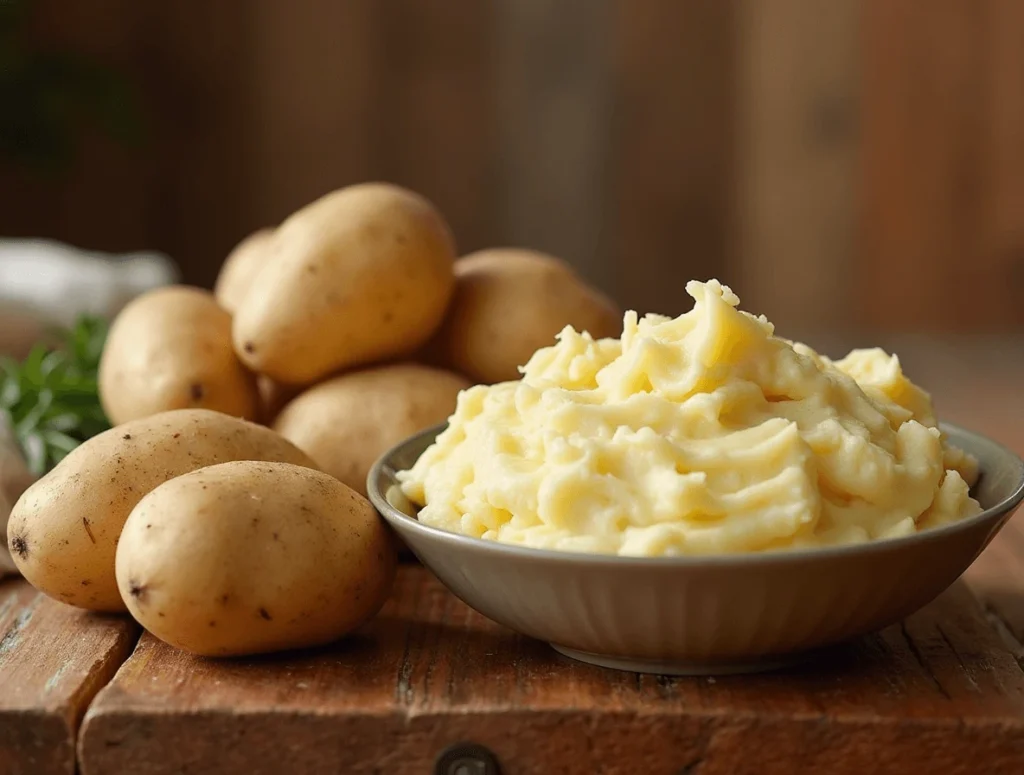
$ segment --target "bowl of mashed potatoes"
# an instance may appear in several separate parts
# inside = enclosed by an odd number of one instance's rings
[[[547,641],[569,656],[611,667],[662,673],[732,672],[766,668],[805,652],[892,624],[935,598],[967,568],[1024,498],[1024,464],[1016,455],[983,436],[937,422],[928,394],[904,376],[897,358],[878,349],[856,350],[837,362],[777,335],[768,320],[739,310],[739,300],[728,287],[712,281],[686,285],[695,307],[677,318],[626,313],[621,338],[597,340],[568,328],[523,367],[521,380],[464,390],[447,425],[411,438],[382,457],[367,481],[371,500],[419,558],[458,596],[485,615],[522,633]]]

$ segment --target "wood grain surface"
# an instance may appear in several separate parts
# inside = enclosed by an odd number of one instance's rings
[[[449,595],[424,569],[410,566],[402,571],[396,595],[382,616],[349,642],[321,651],[255,660],[219,662],[190,657],[147,636],[87,713],[79,748],[84,775],[111,773],[272,773],[277,772],[422,773],[447,745],[468,739],[491,748],[509,773],[673,773],[910,772],[975,773],[981,761],[987,772],[1015,772],[1024,766],[1024,672],[969,590],[961,582],[902,625],[825,653],[802,667],[771,675],[711,679],[640,676],[603,670],[563,659],[543,644],[517,636],[473,612]]]
[[[856,275],[858,174],[857,87],[861,0],[774,0],[744,0],[737,4],[737,44],[736,231],[738,264],[727,276],[747,309],[766,315],[782,331],[802,323],[829,329],[841,328],[850,318],[853,299],[845,290]]]
[[[496,138],[502,151],[497,157],[495,181],[498,185],[499,241],[536,248],[568,259],[587,277],[609,288],[615,280],[608,257],[608,234],[606,192],[611,189],[612,120],[614,101],[610,59],[612,0],[521,0],[492,4],[496,11]]]
[[[138,627],[127,618],[91,615],[46,598],[23,582],[13,579],[0,580],[0,775],[45,775],[75,772],[75,744],[80,718],[98,690],[107,683],[135,645],[138,633]]]
[[[874,328],[885,326],[947,332],[1022,321],[1019,299],[1024,285],[1024,157],[1021,138],[1024,127],[1020,82],[1024,67],[1024,4],[1003,0],[931,3],[925,13],[919,0],[863,0],[862,114],[861,223],[862,247],[854,289],[861,324]]]
[[[715,0],[617,0],[610,22],[615,31],[613,79],[617,97],[614,116],[614,169],[609,173],[608,216],[598,227],[610,244],[614,298],[628,308],[677,315],[690,307],[684,284],[691,278],[731,277],[734,173],[735,58],[734,3]]]
[[[100,0],[84,4],[36,0],[30,47],[87,54],[120,70],[138,89],[149,131],[142,147],[125,149],[85,122],[77,162],[57,176],[32,175],[0,158],[0,233],[54,237],[97,249],[159,248],[175,256],[190,283],[210,284],[229,249],[251,231],[273,223],[332,188],[367,179],[389,179],[418,188],[446,212],[463,251],[513,242],[563,255],[623,305],[671,314],[686,307],[685,281],[715,276],[728,281],[752,310],[779,322],[854,330],[994,330],[1024,323],[1024,88],[1024,3],[1013,0],[773,0],[520,0],[424,2],[413,0],[222,0],[196,11],[187,4]]]
[[[368,176],[404,184],[430,198],[445,215],[462,253],[481,248],[495,239],[499,177],[493,152],[497,129],[495,103],[500,99],[495,80],[495,37],[500,31],[493,21],[499,6],[474,0],[452,0],[442,3],[424,3],[419,0],[392,0],[367,4],[374,10],[368,25],[354,33],[372,44],[372,61],[351,64],[370,85],[371,112],[353,122],[373,137]],[[292,3],[282,7],[282,13],[292,13]],[[346,111],[344,100],[338,100],[338,109]],[[334,78],[332,70],[326,70],[326,78]]]

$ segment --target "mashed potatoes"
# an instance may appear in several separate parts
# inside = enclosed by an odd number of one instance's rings
[[[977,474],[973,460],[944,443],[927,394],[904,377],[898,359],[879,350],[857,350],[835,363],[800,344],[777,338],[769,321],[737,310],[739,299],[725,286],[713,281],[688,283],[695,309],[677,318],[626,313],[622,340],[595,340],[566,327],[555,345],[538,351],[524,368],[522,380],[464,390],[449,426],[409,471],[400,474],[405,495],[423,507],[418,517],[426,524],[486,539],[539,548],[638,556],[699,555],[833,545],[900,536],[979,513],[980,507],[967,493]]]

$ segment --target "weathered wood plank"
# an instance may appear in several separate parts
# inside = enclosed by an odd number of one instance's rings
[[[1024,517],[1018,515],[1009,522],[965,575],[965,580],[986,611],[990,622],[1003,638],[1007,647],[1024,669]]]
[[[184,771],[195,773],[276,772],[421,773],[447,744],[470,739],[493,749],[509,772],[675,773],[699,765],[702,773],[825,771],[832,773],[889,772],[976,772],[980,762],[991,772],[1009,772],[1024,766],[1024,674],[968,591],[960,584],[903,625],[822,655],[800,668],[774,675],[712,679],[669,679],[617,673],[567,661],[542,644],[517,636],[479,616],[451,597],[421,568],[403,570],[396,598],[360,636],[327,650],[262,659],[217,662],[189,657],[147,637],[88,711],[79,747],[84,775],[131,771],[144,775]]]
[[[19,579],[0,580],[0,775],[44,775],[75,772],[75,745],[78,726],[87,705],[130,653],[137,637],[138,627],[127,618],[90,615],[46,598]]]
[[[185,132],[196,134],[193,143],[177,143],[180,169],[166,177],[177,185],[174,193],[180,219],[174,228],[197,242],[183,245],[175,254],[189,261],[191,282],[209,284],[228,250],[251,230],[276,224],[301,207],[335,188],[372,177],[372,95],[375,85],[373,3],[366,0],[339,3],[322,0],[283,4],[272,0],[236,1],[209,6],[202,24],[196,24],[194,9],[165,10],[177,24],[165,39],[164,55],[186,70],[178,90],[197,105],[193,110],[203,126],[185,125]],[[235,54],[225,51],[223,40],[234,40]],[[218,186],[212,191],[203,190],[211,182]],[[230,220],[220,227],[209,221]],[[243,57],[238,63],[224,56]],[[228,158],[207,156],[228,153]]]
[[[444,213],[454,233],[459,251],[465,253],[494,243],[498,210],[496,98],[495,13],[506,4],[482,3],[477,0],[452,0],[442,3],[424,3],[417,0],[388,0],[375,4],[371,42],[374,85],[371,101],[371,157],[374,176],[410,187],[428,197]]]
[[[861,302],[858,321],[867,326],[951,331],[1005,324],[1024,320],[1019,299],[1024,282],[1024,187],[1021,177],[1024,130],[1024,92],[1018,87],[1024,71],[1024,5],[994,0],[934,3],[923,14],[922,4],[913,0],[865,0],[863,17],[862,56],[862,240],[856,296]]]
[[[845,291],[856,271],[858,147],[859,23],[861,0],[780,0],[771,3],[743,0],[737,4],[737,55],[736,180],[737,288],[747,308],[765,314],[783,330],[791,326],[837,329],[850,321],[854,299]]]
[[[613,119],[615,147],[608,179],[612,191],[607,228],[611,249],[616,296],[623,305],[640,311],[679,314],[691,306],[684,289],[687,280],[713,277],[734,282],[742,296],[742,287],[732,262],[736,247],[733,240],[735,97],[736,50],[734,0],[617,0],[613,8],[615,101]]]
[[[612,142],[613,81],[610,45],[613,35],[612,0],[519,0],[496,3],[496,125],[500,146],[498,177],[500,217],[497,239],[502,242],[546,251],[570,261],[588,279],[612,291],[614,279],[607,249],[609,233],[615,224],[607,218],[607,193],[613,184],[609,162]]]
[[[242,4],[234,0],[193,9],[174,3],[149,5],[145,24],[135,31],[148,42],[147,56],[140,62],[146,79],[142,88],[159,98],[151,100],[147,117],[152,133],[150,156],[155,168],[149,189],[150,217],[154,224],[154,241],[178,260],[191,283],[211,287],[220,263],[239,240],[247,234],[247,198],[253,190],[252,161],[246,153],[252,140],[262,129],[262,123],[251,116],[249,84],[253,67],[251,50],[253,14],[240,14]]]
[[[1020,292],[1024,285],[1024,96],[1020,85],[1024,76],[1024,5],[1014,0],[988,0],[984,22],[986,30],[985,75],[984,82],[986,117],[983,139],[984,169],[989,195],[981,225],[982,257],[988,259],[997,276],[1008,280],[1003,288],[993,289],[1000,301],[1012,305],[1010,311],[999,310],[998,317],[1019,322],[1024,318],[1019,309]]]
[[[50,237],[90,248],[123,251],[153,247],[156,236],[150,218],[153,200],[154,143],[135,149],[122,147],[91,121],[77,122],[73,138],[79,153],[70,165],[50,174],[38,174],[35,170],[14,167],[3,154],[0,158],[0,232],[5,236]],[[134,89],[145,88],[144,77],[138,70],[150,41],[138,32],[149,13],[149,7],[129,0],[97,0],[93,3],[68,5],[57,0],[41,0],[33,4],[32,22],[26,44],[32,50],[73,52],[118,70]],[[144,97],[138,107],[144,111],[147,103]]]

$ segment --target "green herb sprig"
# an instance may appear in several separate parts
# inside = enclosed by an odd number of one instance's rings
[[[36,475],[44,474],[84,441],[109,428],[110,424],[101,407],[98,390],[98,367],[108,328],[106,320],[84,315],[70,330],[57,332],[58,346],[36,345],[21,363],[11,358],[0,358],[0,414],[10,427],[25,456],[29,469]]]

